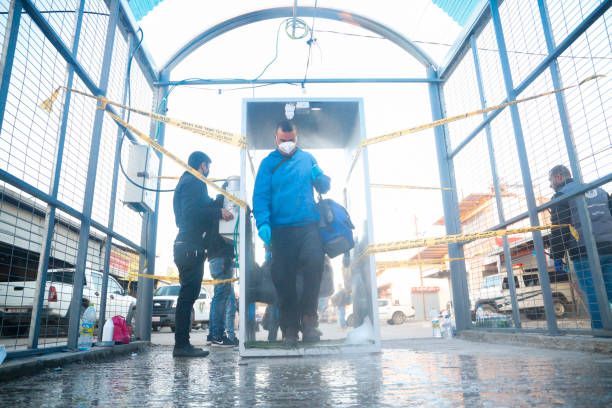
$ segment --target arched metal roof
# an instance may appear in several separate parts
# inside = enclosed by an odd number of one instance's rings
[[[312,17],[328,19],[358,26],[382,36],[406,51],[426,67],[438,68],[431,57],[417,45],[401,34],[378,22],[366,17],[353,13],[337,9],[306,7],[297,7],[296,17]],[[234,29],[257,22],[272,19],[293,17],[294,7],[279,7],[259,10],[247,13],[231,18],[205,30],[194,37],[172,55],[166,63],[162,66],[161,71],[171,71],[182,61],[200,47],[215,38]]]

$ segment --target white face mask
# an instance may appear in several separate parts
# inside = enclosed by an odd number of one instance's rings
[[[292,154],[297,148],[295,142],[291,141],[287,142],[284,142],[278,145],[278,149],[283,155],[288,156]]]

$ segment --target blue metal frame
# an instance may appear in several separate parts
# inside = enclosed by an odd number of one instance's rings
[[[481,2],[477,7],[478,12],[473,14],[473,20],[468,24],[464,28],[458,37],[458,39],[448,52],[444,61],[438,71],[438,77],[445,81],[450,77],[459,63],[470,49],[470,42],[472,37],[477,37],[484,28],[490,19],[490,10],[488,4],[488,0],[481,0]]]
[[[111,184],[111,193],[109,203],[108,229],[112,230],[114,226],[115,209],[116,205],[118,177],[121,157],[120,147],[124,129],[118,126],[117,133],[117,138],[115,146],[115,159],[113,167],[113,172]],[[110,268],[110,261],[112,245],[112,234],[107,234],[105,242],[105,251],[103,263],[103,275],[99,315],[99,327],[103,327],[106,319],[106,301],[108,290],[108,279]],[[125,77],[122,99],[122,104],[126,104],[128,91],[127,62],[126,65]],[[128,54],[127,56],[128,62],[133,51],[134,43],[134,35],[128,32]],[[97,337],[101,342],[103,333],[100,329]],[[126,114],[125,110],[122,110],[121,117],[123,120]]]
[[[2,124],[5,110],[13,64],[22,12],[22,0],[12,0],[8,14],[7,23],[4,42],[0,64],[0,129]]]
[[[603,329],[612,329],[612,316],[605,288],[597,247],[593,237],[591,221],[585,198],[581,195],[576,197],[577,210],[582,228],[582,237],[586,249],[595,292],[598,302]],[[574,142],[564,97],[564,93],[556,93],[556,100],[569,160],[574,180],[579,184],[583,184],[583,178],[578,156]],[[555,48],[553,36],[545,0],[537,0],[540,13],[544,35],[549,53]],[[551,78],[555,89],[563,88],[558,63],[555,59],[550,65]]]
[[[143,73],[150,85],[159,79],[159,74],[152,57],[148,50],[144,40],[140,45],[134,57],[140,64]],[[128,29],[128,32],[136,36],[139,28],[127,0],[119,0],[120,4],[120,17]]]
[[[515,139],[528,211],[531,226],[539,226],[537,207],[525,143],[518,109],[517,105],[510,105],[510,111]],[[559,334],[555,315],[548,271],[541,231],[533,231],[532,235],[535,249],[544,306],[549,334],[554,335]],[[499,50],[500,61],[508,100],[515,100],[517,94],[514,88],[512,77],[498,6],[498,0],[490,0],[491,15],[497,43]]]
[[[83,205],[83,214],[85,218],[81,220],[81,226],[79,236],[78,250],[75,268],[74,285],[69,315],[68,349],[77,349],[79,319],[80,321],[81,303],[85,273],[87,253],[91,224],[90,220],[92,211],[99,152],[105,112],[102,108],[102,103],[98,102],[94,120],[88,165],[87,177]],[[109,78],[115,34],[119,15],[119,5],[118,0],[110,0],[110,14],[107,29],[104,54],[101,67],[100,84],[99,90],[102,95],[106,94]]]
[[[500,222],[504,222],[505,218],[504,216],[503,205],[496,162],[495,153],[490,126],[488,124],[485,128],[488,151],[498,215]],[[511,254],[507,237],[503,236],[503,248],[509,288],[510,292],[514,324],[516,328],[520,328],[521,324],[520,320],[513,269]],[[470,36],[471,49],[474,61],[474,65],[480,99],[482,108],[486,108],[486,101],[480,67],[478,51],[476,45],[475,35]],[[488,114],[485,112],[482,117],[486,120]]]
[[[89,217],[85,217],[82,213],[48,194],[27,183],[8,172],[4,170],[0,169],[0,180],[9,184],[28,194],[49,204],[73,217],[80,219],[85,219],[87,218],[92,227],[103,232],[103,233],[110,234],[113,238],[118,240],[130,247],[141,253],[145,252],[144,248],[125,237],[109,229],[105,226],[94,220]]]
[[[66,61],[72,68],[92,94],[97,95],[105,95],[104,91],[98,87],[77,59],[72,55],[72,51],[68,49],[62,40],[53,28],[36,7],[31,0],[21,0],[23,3],[23,8],[45,36],[57,51]],[[115,109],[111,105],[106,105],[105,109],[119,116]],[[135,141],[137,139],[127,130],[127,134],[131,141]]]
[[[513,91],[514,95],[519,95],[542,73],[548,68],[550,64],[568,48],[596,21],[612,6],[612,1],[604,1],[595,9],[545,58],[542,61]],[[493,111],[483,122],[482,122],[461,142],[457,146],[450,154],[449,157],[453,157],[457,154],[475,137],[485,128],[485,126],[498,116],[505,108]],[[502,103],[511,101],[507,97]]]
[[[305,78],[298,79],[296,78],[279,78],[275,79],[258,79],[254,80],[242,79],[199,79],[179,81],[155,82],[156,86],[198,85],[218,85],[257,84],[320,84],[345,83],[420,83],[443,82],[441,79],[419,78]]]
[[[45,226],[37,276],[34,305],[31,318],[28,342],[28,347],[33,349],[38,347],[39,332],[40,328],[42,309],[44,301],[47,273],[55,223],[56,207],[49,203],[45,220]],[[55,158],[55,164],[52,178],[53,182],[49,193],[53,198],[57,198],[59,187],[63,157],[65,139],[69,115],[71,97],[71,93],[67,92],[64,96],[64,102],[60,129],[57,142]],[[76,57],[78,49],[83,18],[83,13],[85,0],[81,0],[76,18],[72,48],[74,57]],[[67,87],[71,87],[74,79],[74,71],[70,65],[67,66]]]
[[[434,127],[434,131],[440,181],[440,186],[448,189],[441,192],[442,196],[446,233],[449,235],[461,233],[461,227],[453,161],[447,157],[449,143],[446,125]],[[469,329],[471,325],[471,319],[465,262],[461,261],[450,261],[451,286],[457,331]],[[445,118],[441,84],[429,83],[429,89],[432,117],[434,121]],[[448,244],[449,258],[464,258],[463,244]],[[436,78],[436,72],[431,68],[427,68],[427,77]]]
[[[138,282],[138,294],[136,314],[137,323],[136,328],[139,339],[149,341],[151,337],[151,320],[153,304],[153,288],[154,283],[153,279],[147,278],[139,277]],[[159,199],[160,193],[156,192],[155,207],[154,211],[148,212],[146,216],[147,220],[142,226],[142,236],[143,244],[147,250],[146,255],[146,262],[147,274],[155,275],[155,261],[159,206]],[[168,86],[162,86],[157,89],[154,104],[155,111],[164,115],[167,113],[167,102]],[[152,139],[156,140],[159,145],[164,146],[165,132],[166,127],[164,122],[152,121],[151,125],[150,134]],[[157,174],[161,174],[163,159],[161,152],[155,151],[154,154],[158,155],[159,163]],[[169,71],[160,71],[160,79],[166,82],[169,78]],[[157,179],[157,189],[161,189],[161,179]]]
[[[333,20],[355,25],[380,35],[406,51],[426,67],[437,67],[434,60],[430,57],[416,44],[401,34],[384,25],[364,16],[341,10],[321,7],[297,7],[297,17],[314,17]],[[166,63],[162,66],[161,70],[171,71],[184,59],[197,49],[211,40],[225,33],[240,27],[257,22],[272,19],[293,17],[294,7],[280,7],[259,10],[243,14],[224,21],[198,34],[172,55]]]

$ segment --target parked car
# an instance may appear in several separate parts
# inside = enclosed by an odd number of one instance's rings
[[[153,300],[152,327],[154,331],[158,331],[162,327],[170,327],[174,333],[176,326],[176,307],[178,299],[178,295],[180,290],[180,285],[170,285],[158,288],[154,294]],[[195,302],[192,310],[191,321],[191,327],[202,326],[209,323],[210,307],[212,300],[206,288],[202,287],[198,298]],[[134,321],[131,318],[130,324]]]
[[[402,324],[411,318],[415,318],[416,312],[414,306],[401,304],[399,300],[382,299],[378,299],[378,315],[380,320],[388,323],[389,324]],[[347,325],[351,327],[355,327],[355,323],[352,305],[348,305],[346,309],[346,317]]]
[[[379,318],[389,324],[401,324],[410,318],[414,318],[416,313],[414,306],[400,305],[400,300],[379,299],[378,304]]]
[[[471,308],[474,321],[476,309],[480,306],[485,314],[498,313],[510,313],[512,309],[510,291],[506,274],[497,274],[485,277],[481,288],[471,296]],[[517,267],[513,270],[518,307],[520,311],[525,313],[527,317],[534,318],[540,315],[544,305],[541,286],[537,268],[524,269]],[[568,274],[558,274],[554,270],[549,272],[555,314],[558,318],[565,316],[572,303],[571,289]]]
[[[69,309],[72,297],[74,286],[75,268],[48,270],[43,305],[43,318],[69,319]],[[14,320],[20,321],[22,326],[26,321],[28,325],[34,303],[36,283],[35,279],[27,281],[0,282],[0,317],[4,322]],[[120,315],[126,318],[130,310],[135,307],[136,301],[134,297],[127,295],[125,291],[113,277],[109,276],[108,283],[106,305],[106,319],[110,318],[116,315]],[[101,272],[86,268],[81,305],[81,314],[92,301],[98,313],[100,309],[103,276]]]

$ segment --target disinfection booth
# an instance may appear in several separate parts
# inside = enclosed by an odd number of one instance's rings
[[[317,343],[304,343],[300,341],[295,349],[283,348],[280,330],[277,341],[270,341],[261,327],[259,310],[274,300],[275,293],[269,272],[264,263],[263,242],[258,238],[254,220],[248,211],[241,210],[239,220],[239,266],[240,288],[239,296],[240,324],[240,356],[245,357],[290,356],[380,352],[380,336],[377,305],[377,290],[374,258],[361,255],[368,244],[372,242],[373,227],[367,147],[363,149],[355,162],[354,158],[362,139],[366,138],[363,109],[363,100],[359,98],[252,98],[243,100],[242,134],[247,137],[248,149],[241,152],[240,197],[251,205],[255,177],[260,161],[270,152],[276,148],[274,134],[276,124],[282,120],[289,119],[297,126],[298,146],[310,152],[318,159],[319,152],[326,152],[328,159],[322,169],[327,173],[333,166],[332,188],[342,193],[331,198],[346,207],[354,225],[355,248],[346,256],[341,255],[330,261],[333,266],[333,290],[340,284],[351,291],[351,304],[346,307],[346,314],[351,325],[347,330],[340,330],[337,324],[320,324],[322,339]],[[330,300],[326,315],[331,318],[335,312]],[[325,296],[321,302],[326,303]]]

